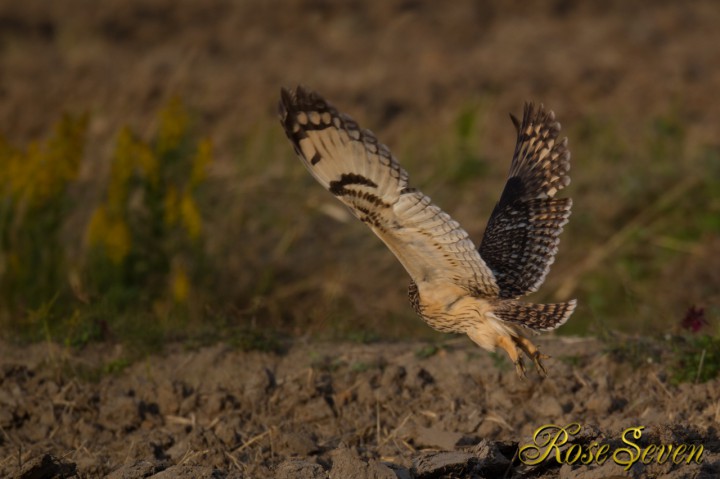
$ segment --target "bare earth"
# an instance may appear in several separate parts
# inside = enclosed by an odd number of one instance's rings
[[[720,418],[720,383],[670,385],[667,371],[654,361],[641,365],[605,352],[602,344],[592,339],[557,338],[540,340],[541,347],[555,357],[547,362],[549,377],[543,380],[534,374],[520,381],[510,363],[482,352],[462,337],[435,351],[422,343],[384,344],[295,344],[284,354],[236,351],[221,345],[189,352],[177,347],[94,382],[72,377],[74,373],[108,363],[121,352],[96,347],[79,354],[67,355],[57,346],[39,345],[23,348],[4,344],[0,367],[0,477],[163,477],[396,478],[467,477],[656,477],[716,477],[720,472],[720,440],[717,429]],[[579,421],[583,430],[570,441],[589,446],[594,441],[619,448],[622,431],[633,426],[645,426],[638,444],[703,444],[702,464],[636,464],[627,472],[610,460],[603,465],[561,465],[551,459],[533,467],[515,460],[518,446],[531,443],[534,430],[548,423],[564,426]],[[659,358],[665,345],[645,344],[649,357]]]

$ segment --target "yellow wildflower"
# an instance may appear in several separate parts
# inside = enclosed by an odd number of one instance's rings
[[[174,96],[169,101],[159,115],[160,125],[157,138],[157,151],[162,154],[177,148],[182,142],[187,132],[189,124],[189,116],[180,99]]]
[[[153,184],[157,184],[159,176],[159,172],[158,161],[152,149],[147,144],[140,142],[136,142],[135,152],[137,165],[139,166],[145,178],[146,178]]]
[[[198,145],[196,154],[193,160],[190,181],[191,188],[197,186],[205,179],[207,172],[207,168],[212,160],[212,142],[208,139],[203,139]]]
[[[200,213],[192,196],[188,190],[186,190],[182,197],[180,205],[180,212],[183,223],[191,239],[197,239],[200,235],[202,227],[202,221]]]
[[[108,187],[107,202],[111,209],[116,212],[122,211],[126,202],[128,191],[128,182],[131,177],[135,167],[136,151],[136,141],[128,127],[122,129],[118,136],[111,168],[110,178]]]
[[[87,120],[86,116],[75,118],[66,115],[55,126],[53,134],[44,145],[36,142],[30,144],[25,151],[15,150],[4,140],[0,140],[0,166],[4,172],[0,178],[4,192],[17,200],[26,200],[31,207],[52,201],[61,193],[68,183],[76,178],[82,158]]]
[[[55,177],[62,182],[67,182],[76,179],[82,159],[84,147],[85,133],[87,128],[88,120],[87,115],[83,115],[77,118],[72,117],[68,115],[64,115],[60,122],[55,126],[54,133],[48,142],[46,150],[46,154],[48,161],[47,167],[52,170]]]
[[[114,264],[120,264],[125,258],[129,252],[131,245],[131,239],[129,229],[127,225],[122,218],[112,217],[104,205],[98,207],[93,214],[87,232],[87,237],[89,245],[100,245],[104,247],[107,256]]]
[[[107,234],[105,238],[105,246],[107,254],[111,261],[116,264],[120,264],[128,254],[130,249],[131,243],[130,233],[128,227],[122,219],[117,219],[117,220],[110,222]]]
[[[190,288],[190,282],[184,266],[177,262],[173,267],[173,270],[171,278],[171,289],[174,300],[179,303],[185,303],[188,299]]]

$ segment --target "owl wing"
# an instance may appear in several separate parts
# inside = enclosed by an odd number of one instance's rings
[[[386,146],[378,142],[373,133],[368,130],[362,130],[354,120],[338,111],[316,93],[298,87],[293,93],[283,88],[279,105],[279,116],[286,133],[296,152],[312,175],[337,198],[350,208],[354,215],[370,227],[395,255],[415,282],[450,281],[486,297],[497,297],[498,289],[492,273],[463,229],[426,196],[408,185],[408,174],[399,164]]]
[[[567,147],[567,138],[557,141],[561,127],[552,111],[546,111],[542,105],[536,110],[531,103],[526,103],[521,123],[511,115],[517,131],[517,142],[507,181],[501,196],[489,219],[479,251],[482,258],[494,273],[502,298],[514,298],[536,291],[543,282],[558,250],[559,236],[568,220],[572,204],[571,198],[554,198],[555,194],[569,184],[570,153]]]

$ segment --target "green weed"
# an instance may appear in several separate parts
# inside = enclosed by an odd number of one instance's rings
[[[115,375],[120,373],[128,367],[129,367],[131,363],[128,359],[124,358],[120,358],[108,362],[103,365],[103,373],[106,374]]]
[[[70,194],[70,188],[77,178],[83,154],[88,117],[66,115],[55,125],[52,135],[45,141],[33,142],[25,148],[16,147],[0,136],[0,294],[3,309],[0,313],[6,318],[14,318],[13,324],[16,329],[25,331],[36,329],[37,325],[32,323],[34,315],[25,313],[39,308],[51,301],[57,307],[72,293],[66,279],[71,268],[61,236],[64,221],[74,207]]]
[[[244,328],[237,331],[229,332],[229,336],[224,339],[232,346],[242,351],[254,351],[273,352],[277,353],[283,351],[282,343],[274,332],[264,329],[256,329]]]
[[[720,373],[720,339],[707,335],[699,335],[688,337],[675,337],[673,343],[673,360],[670,366],[670,373],[671,381],[676,384],[684,382],[705,382],[715,379]]]
[[[113,159],[109,184],[103,201],[95,209],[87,229],[88,259],[86,268],[87,284],[92,297],[117,298],[116,309],[123,312],[129,304],[146,310],[154,309],[162,318],[174,308],[183,309],[197,292],[190,286],[200,282],[205,259],[203,245],[203,219],[198,203],[198,193],[206,177],[206,170],[213,158],[210,140],[196,140],[191,133],[189,116],[179,99],[172,99],[159,116],[159,128],[154,138],[146,142],[126,127],[119,134]]]
[[[482,150],[477,140],[478,128],[477,130],[478,110],[474,105],[466,108],[458,114],[455,123],[455,144],[449,156],[452,158],[449,176],[450,182],[458,184],[467,182],[472,179],[484,176],[489,172],[487,160],[479,155]]]
[[[347,366],[347,362],[336,358],[332,358],[329,356],[324,356],[319,358],[314,359],[311,364],[313,368],[319,371],[324,372],[334,372],[338,370]]]
[[[661,361],[663,351],[658,345],[657,341],[646,337],[629,337],[627,338],[614,337],[605,339],[605,352],[614,357],[617,362],[627,364],[634,368],[638,368],[654,362],[656,363]]]
[[[350,365],[350,370],[351,372],[360,373],[367,371],[373,368],[374,366],[365,362],[361,361],[357,361],[359,362],[355,362]]]
[[[504,352],[492,351],[489,354],[495,368],[504,371],[509,371],[512,365],[506,354]]]
[[[433,345],[425,345],[415,351],[415,356],[420,359],[426,359],[431,357],[437,354],[440,350],[439,346]]]
[[[564,363],[572,367],[577,367],[581,366],[584,362],[582,356],[578,355],[562,355],[557,358]]]
[[[377,342],[382,339],[381,335],[375,331],[362,329],[358,330],[353,329],[346,333],[345,338],[350,341],[361,344],[369,344]]]

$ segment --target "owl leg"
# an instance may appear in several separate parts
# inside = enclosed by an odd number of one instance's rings
[[[523,379],[526,375],[523,360],[517,348],[517,343],[515,342],[513,337],[503,335],[498,337],[496,345],[506,351],[508,355],[513,362],[515,366],[517,374]]]
[[[547,377],[547,372],[541,360],[550,358],[550,356],[541,353],[535,345],[528,339],[519,335],[511,338],[515,344],[529,357],[533,360],[536,369],[541,377]]]

